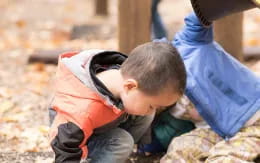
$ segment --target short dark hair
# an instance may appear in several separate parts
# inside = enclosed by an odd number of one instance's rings
[[[186,73],[184,64],[177,50],[173,45],[169,43],[155,42],[150,42],[141,45],[132,50],[127,59],[123,63],[121,67],[121,72],[123,77],[130,77],[136,80],[138,83],[140,90],[147,94],[152,95],[156,95],[161,91],[165,89],[172,88],[176,93],[183,94],[186,86]]]

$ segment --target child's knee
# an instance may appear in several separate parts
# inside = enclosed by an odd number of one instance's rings
[[[125,130],[123,128],[120,132],[119,137],[117,139],[117,144],[121,146],[121,148],[122,148],[126,151],[131,153],[133,149],[134,145],[134,140],[131,134]]]

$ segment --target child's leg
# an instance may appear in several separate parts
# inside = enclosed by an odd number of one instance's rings
[[[158,5],[160,2],[160,0],[153,0],[152,3],[152,27],[153,35],[153,39],[160,39],[164,37],[167,37],[167,34],[166,29],[163,23],[160,15],[158,11]]]
[[[143,137],[146,132],[147,134],[147,131],[151,124],[154,118],[154,114],[150,115],[144,116],[132,116],[134,115],[129,116],[128,120],[124,123],[120,125],[120,127],[126,130],[133,136],[134,142],[135,143],[136,143],[141,139],[145,141],[146,142],[141,142],[145,144],[146,144],[150,143],[151,139],[151,133],[144,137],[146,138]]]
[[[168,148],[166,155],[161,159],[161,163],[198,163],[202,162],[207,158],[209,154],[209,150],[218,142],[222,140],[223,139],[211,130],[209,129],[204,129],[198,128],[188,133],[178,137],[174,138]]]
[[[243,128],[243,129],[232,138],[228,142],[222,141],[216,144],[210,151],[210,155],[206,161],[206,163],[218,163],[222,162],[233,163],[250,163],[255,161],[253,160],[260,156],[260,119],[255,123],[251,126]]]
[[[94,163],[124,163],[124,162],[132,152],[133,150],[134,142],[137,142],[146,131],[150,125],[154,117],[154,115],[150,115],[148,116],[130,116],[126,122],[122,124],[119,128],[112,129],[107,132],[100,134],[92,135],[89,140],[87,144],[89,150],[89,154],[88,157],[92,160],[89,162]]]
[[[126,130],[119,128],[114,128],[116,129],[112,129],[107,132],[101,134],[93,135],[90,138],[87,144],[89,150],[89,154],[88,157],[92,160],[89,162],[94,163],[124,163],[125,161],[132,152],[134,144],[134,141],[132,137]]]

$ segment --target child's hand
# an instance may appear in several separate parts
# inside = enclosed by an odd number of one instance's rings
[[[166,150],[161,144],[155,136],[154,134],[152,137],[152,142],[149,144],[138,144],[137,151],[138,154],[141,154],[145,156],[150,156],[150,155],[159,153],[166,152]]]

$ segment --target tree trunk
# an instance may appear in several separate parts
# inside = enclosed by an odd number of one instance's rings
[[[150,41],[150,37],[151,11],[151,0],[119,0],[118,9],[118,24],[119,50],[124,53],[129,53],[132,49],[141,44]]]
[[[107,16],[108,14],[108,5],[107,0],[95,0],[95,6],[96,8],[95,9],[96,15],[100,15]]]
[[[215,22],[214,24],[214,28],[215,40],[223,46],[223,48],[233,56],[239,60],[242,61],[243,59],[243,13],[238,13],[220,19]]]

